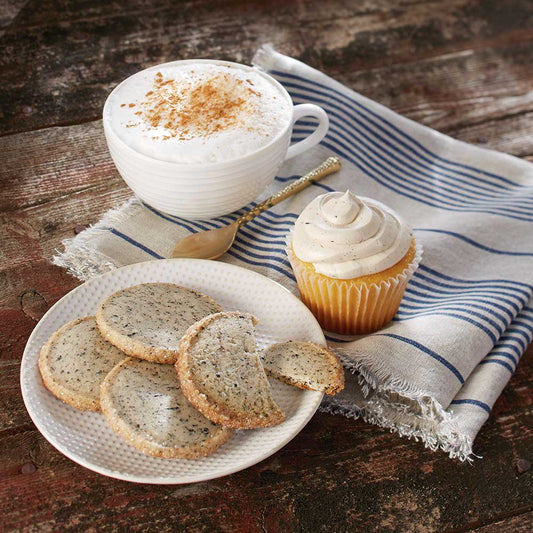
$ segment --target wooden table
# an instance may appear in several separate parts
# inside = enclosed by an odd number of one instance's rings
[[[532,371],[533,349],[529,349],[476,441],[475,451],[484,457],[470,466],[359,421],[318,413],[298,436],[274,456],[242,472],[213,481],[183,486],[138,485],[104,477],[78,466],[54,449],[37,431],[24,408],[19,388],[19,365],[27,337],[47,309],[79,282],[48,262],[60,243],[130,196],[108,155],[99,116],[107,93],[123,78],[149,65],[175,59],[207,57],[249,62],[256,48],[265,42],[322,70],[351,87],[409,117],[462,140],[533,160],[533,6],[530,0],[487,1],[457,0],[412,1],[407,0],[223,2],[154,0],[102,1],[5,0],[0,5],[2,31],[1,214],[0,292],[1,296],[0,451],[0,530],[54,531],[283,531],[435,531],[524,532],[533,530],[533,475],[524,460],[533,461]]]

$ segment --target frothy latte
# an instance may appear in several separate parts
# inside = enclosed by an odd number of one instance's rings
[[[137,73],[126,80],[116,88],[110,96],[105,108],[104,119],[119,139],[138,152],[158,160],[182,163],[207,163],[233,160],[254,152],[270,143],[286,128],[292,116],[292,105],[284,92],[274,83],[257,72],[219,64],[200,62],[164,65]]]

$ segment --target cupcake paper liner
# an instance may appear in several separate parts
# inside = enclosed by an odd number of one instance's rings
[[[329,331],[345,335],[366,334],[376,331],[385,325],[393,318],[399,307],[408,282],[417,268],[422,256],[422,247],[415,239],[415,256],[411,263],[395,276],[390,276],[377,283],[367,284],[359,278],[347,280],[329,278],[306,267],[306,263],[297,258],[293,251],[290,242],[287,247],[287,254],[295,275],[302,300],[315,316],[322,327]]]

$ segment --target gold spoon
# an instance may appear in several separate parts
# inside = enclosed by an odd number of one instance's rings
[[[341,163],[339,157],[330,157],[316,168],[264,201],[257,205],[252,209],[227,226],[192,234],[187,236],[177,243],[172,253],[171,258],[186,258],[215,259],[221,256],[232,246],[238,229],[266,210],[277,204],[288,197],[302,190],[311,184],[340,169]]]

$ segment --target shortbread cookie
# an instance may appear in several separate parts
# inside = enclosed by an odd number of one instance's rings
[[[100,411],[100,402],[99,398],[100,386],[109,371],[113,369],[115,365],[126,358],[125,354],[107,341],[101,336],[94,317],[87,317],[75,320],[63,326],[53,334],[41,349],[38,364],[44,385],[56,397],[75,408],[82,410]]]
[[[176,368],[184,394],[196,408],[212,421],[231,428],[249,429],[274,425],[282,422],[286,417],[272,397],[268,380],[257,354],[253,327],[257,320],[252,315],[235,312],[214,314],[203,319],[189,328],[182,339]]]
[[[267,374],[272,377],[291,385],[303,389],[320,391],[330,395],[335,394],[344,388],[344,373],[342,365],[338,357],[326,347],[314,343],[302,341],[289,341],[272,345],[260,353],[260,358]]]
[[[230,438],[232,431],[209,421],[190,404],[183,394],[173,366],[158,364],[132,358],[127,358],[113,369],[107,376],[101,386],[101,403],[103,413],[113,430],[131,445],[144,453],[155,457],[172,458],[192,458],[210,455]]]
[[[165,283],[147,283],[123,289],[109,296],[99,307],[96,317],[101,333],[106,339],[129,355],[153,362],[173,364],[176,360],[180,340],[187,328],[205,316],[223,310],[213,299],[198,292],[177,285]]]

